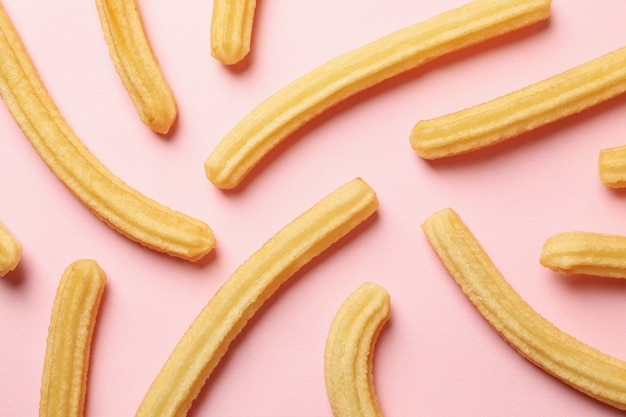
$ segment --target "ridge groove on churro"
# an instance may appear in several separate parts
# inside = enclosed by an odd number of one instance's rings
[[[39,410],[39,417],[82,417],[87,387],[87,378],[92,338],[97,315],[107,276],[94,260],[84,259],[73,263],[66,268],[59,283],[52,311],[44,362]]]
[[[136,0],[96,0],[97,9],[105,39],[109,47],[110,56],[120,78],[139,114],[141,121],[155,131],[163,134],[167,133],[177,117],[177,105],[173,92],[163,75],[144,28]]]
[[[534,310],[520,296],[508,283],[493,263],[462,219],[451,209],[445,209],[432,215],[421,225],[424,233],[445,267],[467,297],[494,329],[518,352],[532,363],[576,389],[600,401],[620,409],[626,409],[626,363],[594,348],[565,333]]]
[[[626,46],[557,75],[508,94],[469,108],[433,119],[420,121],[414,127],[410,135],[410,143],[417,153],[424,159],[436,159],[473,151],[492,145],[568,116],[575,114],[625,92],[626,88]]]
[[[185,417],[194,400],[231,343],[266,300],[290,277],[303,266],[353,229],[377,210],[378,202],[375,192],[362,179],[358,178],[345,184],[325,197],[278,232],[253,254],[233,273],[202,310],[178,343],[149,389],[135,417]]]
[[[256,0],[214,0],[213,4],[211,26],[211,52],[212,56],[227,65],[233,65],[240,61],[249,53],[251,46],[251,40],[256,4]]]
[[[3,277],[16,268],[21,259],[22,247],[20,243],[2,222],[0,222],[0,277]]]
[[[566,274],[582,274],[614,278],[626,278],[626,236],[598,233],[577,231],[560,233],[550,237],[543,246],[539,262],[544,266],[558,272]]]
[[[335,316],[331,325],[326,343],[325,354],[325,383],[328,398],[335,417],[383,417],[375,392],[372,365],[375,345],[380,331],[390,317],[390,296],[384,288],[374,283],[364,283],[346,299]]]
[[[215,247],[215,239],[212,231],[206,223],[171,209],[145,196],[125,183],[108,170],[87,148],[76,135],[61,114],[46,90],[22,42],[9,17],[0,2],[0,94],[13,117],[29,141],[50,169],[79,200],[101,219],[123,235],[152,249],[191,261],[200,259]]]
[[[551,0],[476,0],[465,5],[393,33],[338,57],[320,66],[289,84],[261,103],[239,122],[217,145],[205,162],[205,169],[208,179],[219,188],[234,188],[265,155],[298,128],[327,109],[356,93],[392,77],[443,55],[548,18],[550,13]]]

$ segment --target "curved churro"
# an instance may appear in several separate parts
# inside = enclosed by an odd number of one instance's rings
[[[200,313],[183,336],[154,381],[147,393],[136,415],[138,417],[155,416],[153,417],[185,416],[194,400],[232,341],[261,306],[281,285],[300,268],[371,215],[377,208],[378,202],[374,192],[362,179],[355,179],[328,195],[277,233],[239,267],[223,285]]]
[[[136,0],[96,0],[97,9],[105,39],[109,47],[109,53],[119,76],[138,112],[142,122],[158,133],[167,133],[177,117],[177,105],[173,92],[164,77],[145,31]]]
[[[599,154],[598,167],[601,182],[606,185],[613,188],[626,188],[626,145],[601,150]]]
[[[170,209],[148,198],[132,188],[111,173],[85,146],[71,129],[48,94],[9,17],[0,2],[0,94],[17,123],[36,150],[48,166],[67,187],[74,194],[94,213],[112,227],[129,238],[155,250],[192,261],[200,259],[215,246],[215,239],[209,226],[201,221]]]
[[[246,175],[267,153],[298,128],[330,107],[360,91],[398,74],[445,54],[547,18],[550,13],[550,0],[477,0],[401,30],[338,57],[317,68],[283,88],[260,104],[233,128],[216,147],[205,162],[206,175],[213,184],[220,188],[232,188],[237,186]]]
[[[580,391],[600,401],[621,409],[626,409],[626,363],[609,355],[603,353],[560,330],[530,307],[506,281],[464,222],[452,209],[445,209],[430,216],[422,225],[423,231],[442,262],[464,293],[493,328],[524,357],[547,372]]]
[[[22,248],[21,244],[7,228],[5,225],[0,222],[0,277],[3,277],[16,268],[21,258]]]
[[[39,410],[40,417],[82,417],[86,392],[91,342],[97,315],[107,276],[95,261],[86,259],[77,261],[68,266],[62,276],[57,291],[51,317],[44,363]]]
[[[212,56],[225,64],[230,65],[234,64],[242,60],[250,52],[252,31],[256,6],[256,0],[214,0],[213,5],[211,25],[211,52]]]
[[[326,343],[324,368],[327,395],[335,417],[383,417],[375,392],[372,365],[374,349],[380,330],[390,317],[390,296],[384,288],[372,283],[364,283],[346,299],[333,320]]]
[[[626,236],[588,232],[565,232],[550,237],[544,244],[540,258],[540,264],[557,272],[568,274],[582,274],[614,278],[626,278]]]
[[[427,159],[436,159],[472,151],[492,145],[568,116],[575,114],[620,94],[626,91],[626,48],[622,48],[555,76],[495,99],[458,112],[433,119],[420,121],[414,127],[410,135],[410,142],[412,146],[421,157]]]

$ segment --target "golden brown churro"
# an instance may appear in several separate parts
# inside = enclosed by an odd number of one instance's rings
[[[324,198],[277,233],[239,267],[223,285],[196,318],[173,351],[148,391],[137,413],[136,417],[178,417],[185,416],[194,400],[232,341],[261,306],[285,281],[304,265],[350,231],[376,211],[378,202],[374,191],[360,178],[349,182]]]
[[[622,188],[626,187],[626,146],[619,146],[601,150],[599,154],[598,167],[601,182],[606,185],[613,188]]]
[[[540,259],[542,265],[555,271],[567,274],[583,274],[614,278],[626,278],[626,236],[588,232],[565,232],[550,237],[544,244]]]
[[[214,0],[213,5],[211,25],[211,52],[212,56],[225,64],[230,65],[234,64],[242,60],[250,52],[252,31],[256,6],[256,0]]]
[[[390,317],[390,296],[384,288],[374,283],[364,283],[346,299],[333,320],[326,343],[325,356],[325,380],[327,395],[335,417],[383,417],[375,392],[372,365],[375,345],[381,329]]]
[[[423,224],[423,231],[445,267],[477,309],[501,336],[529,361],[578,390],[600,401],[621,409],[626,409],[626,363],[591,347],[559,329],[531,308],[506,281],[464,222],[452,209],[445,209],[430,216]]]
[[[213,184],[220,188],[234,188],[267,153],[298,128],[327,109],[354,94],[394,76],[443,55],[548,18],[550,13],[550,0],[477,0],[401,30],[338,57],[317,68],[286,86],[260,104],[233,128],[216,147],[205,162],[206,175]]]
[[[153,52],[150,42],[146,34],[136,0],[96,0],[97,9],[105,39],[109,47],[109,53],[119,76],[138,112],[142,122],[158,133],[167,133],[177,117],[177,105],[173,92],[163,75],[157,59]]]
[[[410,136],[411,145],[422,158],[429,159],[441,158],[472,151],[486,147],[563,118],[577,113],[620,94],[626,91],[626,48],[622,48],[555,76],[495,99],[458,112],[433,119],[420,121],[414,127]]]
[[[91,343],[97,315],[107,276],[94,260],[83,259],[75,262],[68,266],[61,277],[54,302],[48,335],[43,371],[39,412],[40,417],[82,417],[86,392]]]
[[[21,244],[7,228],[5,225],[0,222],[0,277],[3,277],[16,268],[21,258],[22,248]]]
[[[86,147],[71,129],[48,94],[9,17],[0,2],[0,94],[17,123],[38,153],[48,166],[76,197],[101,219],[125,236],[155,250],[192,261],[200,259],[216,245],[212,231],[206,223],[170,209],[143,195],[112,174]]]

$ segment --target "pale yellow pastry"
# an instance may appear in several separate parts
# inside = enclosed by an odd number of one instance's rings
[[[626,362],[599,351],[557,328],[528,305],[506,281],[464,222],[453,209],[445,209],[430,216],[422,225],[423,231],[445,267],[461,288],[463,292],[495,330],[523,356],[531,362],[572,387],[600,401],[621,409],[626,409]]]
[[[4,224],[0,223],[0,277],[3,277],[15,269],[20,261],[22,252],[22,247],[20,243]]]
[[[599,154],[598,168],[601,182],[606,185],[613,188],[622,188],[626,187],[626,145],[601,150]]]
[[[322,65],[289,84],[261,103],[239,122],[218,144],[205,162],[205,170],[208,178],[217,188],[235,188],[256,164],[269,152],[294,131],[316,116],[345,99],[384,80],[448,53],[531,24],[549,17],[551,0],[476,0],[465,5],[393,33],[338,57]]]
[[[626,236],[588,232],[565,232],[550,237],[543,246],[540,259],[542,265],[555,271],[567,274],[582,274],[614,278],[626,278]]]
[[[165,79],[145,31],[136,0],[96,0],[97,9],[105,39],[109,46],[110,57],[121,80],[137,110],[142,122],[158,133],[167,133],[177,118],[177,106],[175,98],[170,86]]]
[[[39,409],[39,417],[82,417],[83,415],[92,338],[101,299],[107,278],[104,272],[94,260],[84,259],[73,263],[66,268],[59,283],[52,311],[45,353]]]
[[[618,95],[626,91],[626,47],[595,59],[562,73],[516,91],[470,108],[429,120],[422,120],[415,125],[410,135],[410,142],[412,146],[421,157],[427,159],[436,159],[473,151],[498,143],[570,115],[573,115]]]
[[[192,261],[198,260],[215,247],[214,234],[206,223],[164,206],[148,198],[122,181],[107,169],[87,148],[76,135],[61,114],[46,90],[20,38],[4,8],[0,2],[0,90],[0,94],[15,120],[37,152],[48,166],[76,197],[96,215],[123,235],[152,249]]]
[[[391,314],[389,293],[381,286],[373,283],[364,283],[346,299],[335,316],[331,325],[326,343],[324,363],[326,392],[335,417],[383,417],[375,391],[372,365],[375,345],[381,329],[389,319]]]
[[[212,56],[227,65],[232,65],[241,61],[250,52],[252,31],[256,6],[256,0],[214,0],[213,4],[211,26],[211,52]]]
[[[192,403],[233,340],[262,305],[284,282],[303,266],[353,229],[376,211],[378,204],[375,192],[361,179],[355,179],[342,186],[295,219],[271,238],[232,274],[196,318],[173,351],[149,389],[137,413],[136,417],[180,417],[186,415]]]

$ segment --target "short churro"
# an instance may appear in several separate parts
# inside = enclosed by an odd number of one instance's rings
[[[249,53],[251,46],[251,40],[256,4],[256,0],[214,0],[213,5],[211,25],[211,52],[212,56],[227,65],[233,65],[240,61]]]
[[[622,188],[626,187],[626,145],[601,150],[599,154],[598,165],[598,169],[600,177],[602,183],[613,188]]]
[[[7,228],[5,225],[0,222],[0,277],[3,277],[16,268],[21,258],[22,248],[21,244]]]

